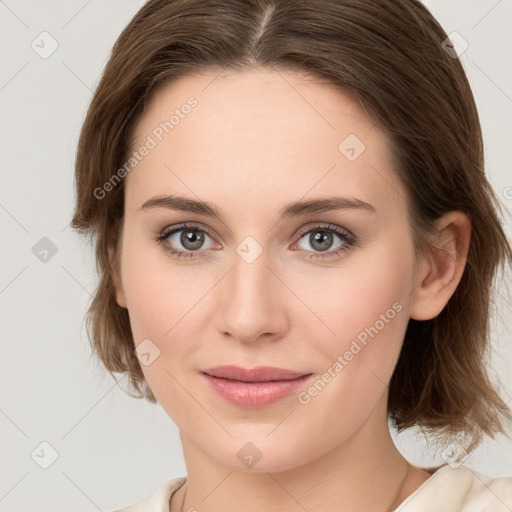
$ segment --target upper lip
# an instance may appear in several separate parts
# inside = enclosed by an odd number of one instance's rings
[[[290,370],[281,368],[264,366],[257,367],[250,369],[245,369],[239,366],[227,365],[209,368],[201,372],[214,377],[224,378],[231,380],[236,380],[244,382],[255,382],[278,381],[295,379],[310,374],[303,372],[297,372]]]

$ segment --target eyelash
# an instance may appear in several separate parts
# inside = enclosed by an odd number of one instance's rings
[[[318,258],[323,259],[337,256],[349,250],[355,245],[356,241],[355,237],[349,232],[331,224],[323,223],[301,230],[298,235],[298,242],[305,235],[318,230],[328,231],[334,233],[339,236],[344,245],[334,250],[322,252],[315,252],[299,249],[299,251],[308,253],[307,258],[312,259]],[[153,239],[162,246],[170,236],[176,233],[187,229],[202,232],[213,238],[211,231],[192,223],[183,223],[171,228],[166,228]],[[169,253],[178,257],[191,258],[195,258],[202,257],[203,253],[208,251],[208,249],[195,251],[179,251],[171,249],[168,246],[164,249]]]

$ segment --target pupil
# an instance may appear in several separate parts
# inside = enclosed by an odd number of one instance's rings
[[[192,250],[200,248],[204,239],[203,234],[199,232],[192,230],[183,231],[181,237],[181,242],[186,249]]]
[[[323,251],[327,250],[331,246],[332,242],[332,234],[327,231],[317,231],[315,235],[312,238],[311,245],[318,250]]]

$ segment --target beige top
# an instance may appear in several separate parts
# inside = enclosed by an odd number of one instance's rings
[[[397,507],[393,512],[512,512],[512,477],[502,477],[493,479],[466,466],[453,467],[449,465],[443,465],[434,472],[431,477],[427,480]],[[169,504],[172,496],[186,481],[187,477],[180,477],[168,481],[161,485],[150,495],[126,507],[113,512],[169,512]]]

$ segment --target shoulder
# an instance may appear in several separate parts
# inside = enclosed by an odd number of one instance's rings
[[[478,510],[492,512],[510,512],[512,509],[512,477],[505,477],[491,478],[488,476],[466,467],[463,468],[472,474],[467,478],[470,484],[467,501],[468,510]]]
[[[186,482],[187,478],[185,477],[178,477],[165,482],[159,486],[149,495],[121,509],[116,510],[111,512],[168,512],[169,508],[169,502],[172,495],[175,492]]]
[[[443,465],[397,508],[394,512],[425,512],[433,510],[441,510],[445,512],[510,512],[512,508],[512,477],[503,477],[493,478],[472,469],[464,465],[457,466]]]

